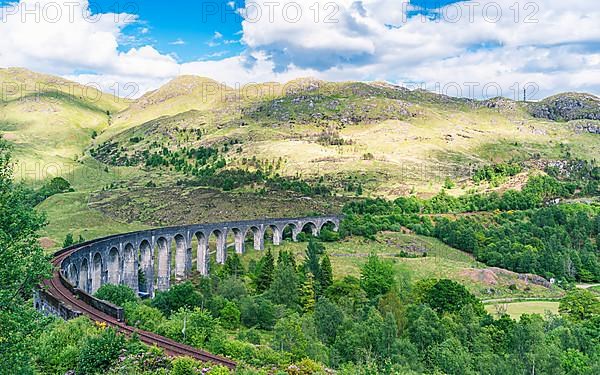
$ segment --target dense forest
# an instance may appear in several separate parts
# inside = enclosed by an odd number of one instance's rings
[[[434,235],[449,245],[474,254],[477,259],[489,265],[510,269],[522,273],[536,273],[545,277],[587,282],[600,281],[600,265],[598,257],[600,250],[600,210],[581,204],[571,204],[514,212],[506,212],[494,215],[486,219],[465,217],[454,221],[444,218],[437,219],[434,231]]]
[[[571,291],[561,302],[561,316],[524,315],[517,322],[506,315],[494,317],[485,312],[481,303],[460,284],[450,280],[428,279],[413,283],[404,275],[394,274],[391,263],[372,254],[361,269],[360,279],[352,277],[336,278],[332,272],[326,248],[316,240],[309,240],[303,261],[298,262],[288,253],[282,252],[275,258],[270,251],[248,269],[244,268],[238,256],[234,254],[212,277],[177,285],[149,300],[141,301],[125,286],[103,286],[96,296],[125,306],[127,323],[194,346],[233,358],[239,362],[238,374],[324,374],[336,370],[338,374],[512,374],[518,373],[561,374],[596,374],[600,369],[600,303],[592,293],[580,290]],[[226,369],[184,359],[170,360],[155,349],[145,348],[135,340],[126,340],[112,331],[81,318],[67,323],[56,321],[37,340],[33,352],[33,366],[43,374],[61,374],[75,368],[77,373],[214,374],[228,373]]]
[[[360,235],[372,238],[377,232],[385,230],[399,231],[403,226],[419,234],[437,237],[449,245],[474,254],[476,259],[489,265],[503,267],[517,272],[538,274],[547,278],[555,278],[567,281],[600,281],[599,237],[600,233],[600,209],[596,206],[574,203],[554,204],[562,199],[575,197],[587,183],[581,184],[576,181],[562,181],[548,175],[532,176],[521,191],[509,190],[503,193],[469,194],[454,198],[443,191],[427,201],[416,197],[401,197],[393,201],[370,199],[350,203],[344,209],[346,216],[342,228],[342,235]],[[457,214],[457,219],[446,218],[444,214]]]

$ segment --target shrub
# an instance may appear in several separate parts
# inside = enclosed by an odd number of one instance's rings
[[[191,358],[187,357],[181,357],[173,359],[172,364],[172,369],[170,373],[172,375],[193,375],[201,373],[202,367],[201,363]]]
[[[77,373],[86,374],[97,374],[105,371],[116,361],[123,350],[125,349],[126,343],[125,337],[119,334],[113,329],[105,329],[98,335],[88,338],[84,343],[80,350],[77,368]]]
[[[230,374],[230,370],[227,368],[223,366],[214,366],[216,367],[212,367],[207,374],[208,375],[228,375]]]
[[[129,287],[125,285],[121,285],[105,284],[98,289],[94,295],[97,298],[114,304],[118,306],[124,306],[125,303],[137,301],[137,297],[134,291]]]
[[[40,373],[49,374],[63,374],[77,366],[79,352],[85,341],[89,337],[99,333],[98,328],[86,317],[80,317],[66,322],[59,320],[44,330],[38,339],[35,346],[35,364]]]
[[[159,309],[165,316],[169,316],[173,311],[177,311],[181,308],[193,308],[202,306],[202,295],[196,291],[192,283],[190,282],[187,282],[172,286],[169,290],[162,292],[158,292],[155,298],[152,300],[151,305]]]
[[[241,314],[239,309],[234,302],[227,301],[225,305],[220,311],[220,320],[223,326],[224,327],[230,329],[235,329],[239,327],[240,323],[240,316]]]
[[[128,324],[144,330],[153,332],[157,330],[160,325],[164,322],[165,318],[161,311],[158,309],[147,305],[134,302],[129,302],[124,304],[125,313],[125,317]]]
[[[319,236],[320,239],[325,242],[335,242],[339,240],[340,236],[338,232],[333,231],[326,228],[323,228],[320,233]]]
[[[288,367],[287,372],[290,375],[304,375],[321,374],[325,374],[323,366],[316,362],[308,358],[305,358],[299,362]]]
[[[256,326],[263,329],[272,329],[277,318],[277,311],[275,305],[269,300],[260,296],[258,297],[247,297],[240,301],[241,320],[245,326],[250,327]]]
[[[252,328],[244,330],[242,330],[238,335],[238,339],[248,342],[252,344],[259,345],[261,344],[261,337],[259,333],[256,329]]]

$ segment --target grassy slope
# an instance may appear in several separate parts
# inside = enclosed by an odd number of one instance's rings
[[[43,241],[52,249],[57,249],[67,233],[72,232],[77,236],[82,234],[86,239],[146,227],[142,225],[127,225],[108,218],[101,213],[88,207],[90,193],[116,182],[134,178],[139,172],[131,169],[108,168],[83,154],[92,141],[92,132],[101,133],[110,125],[107,112],[116,113],[130,105],[124,100],[61,78],[36,73],[23,69],[0,69],[0,84],[4,89],[0,104],[0,134],[14,145],[15,177],[37,186],[47,179],[60,174],[70,181],[77,192],[53,197],[40,205],[40,209],[46,212],[49,224],[41,234],[50,241]]]
[[[227,139],[242,140],[241,153],[236,148],[228,153],[229,166],[239,166],[242,159],[256,157],[263,160],[285,159],[281,174],[291,176],[299,174],[308,179],[323,176],[338,182],[352,176],[362,181],[368,193],[386,196],[397,196],[413,190],[424,195],[437,193],[448,175],[461,182],[454,193],[459,194],[474,187],[467,179],[471,167],[488,163],[514,160],[523,161],[534,158],[561,159],[568,150],[573,157],[591,159],[598,145],[597,135],[575,134],[569,125],[532,117],[521,104],[505,100],[495,108],[488,108],[482,103],[442,97],[431,94],[356,83],[329,83],[317,90],[303,89],[281,96],[276,90],[272,90],[274,97],[246,96],[238,100],[232,98],[230,88],[213,95],[203,91],[202,79],[196,78],[198,88],[189,96],[177,91],[189,85],[191,78],[185,77],[150,95],[153,99],[148,98],[119,115],[115,126],[98,141],[114,140],[130,154],[151,148],[153,142],[172,148],[218,144]],[[351,144],[341,146],[318,143],[318,135],[329,128]],[[168,115],[179,110],[195,110],[141,124],[147,113]],[[183,137],[175,129],[199,129],[204,133],[201,139]],[[143,138],[142,142],[134,144],[129,140],[135,137]],[[196,98],[200,104],[192,105],[188,98]],[[121,134],[114,134],[117,129],[124,130]],[[355,118],[361,119],[356,124],[351,121]],[[374,158],[364,160],[369,153]]]
[[[18,163],[16,170],[18,178],[38,181],[47,177],[69,173],[82,166],[75,162],[82,154],[91,141],[93,132],[101,133],[108,125],[107,111],[114,113],[126,107],[128,103],[111,95],[59,78],[31,72],[23,69],[0,69],[0,84],[4,88],[4,94],[0,101],[0,132],[4,138],[15,144],[14,153]]]
[[[361,238],[352,238],[339,242],[325,244],[327,252],[330,256],[336,279],[348,275],[359,277],[360,273],[360,268],[366,261],[369,254],[374,253],[393,262],[396,273],[407,275],[414,281],[429,278],[448,278],[462,283],[474,294],[484,299],[510,297],[554,297],[562,295],[559,290],[553,290],[532,284],[527,285],[514,274],[499,272],[496,277],[479,280],[476,276],[480,274],[490,275],[490,270],[482,264],[475,261],[470,255],[448,246],[432,238],[396,233],[383,233],[378,236],[377,241],[372,241]],[[278,247],[266,244],[267,248],[271,248],[276,258],[279,251],[284,250],[290,251],[295,255],[297,263],[303,262],[306,243],[296,243],[285,241],[283,245]],[[258,260],[264,253],[253,250],[251,246],[247,246],[247,252],[242,259],[246,264],[252,259]],[[402,250],[417,254],[426,251],[429,256],[414,258],[402,258],[398,255]],[[511,284],[517,284],[517,291],[508,289]]]
[[[543,301],[529,301],[527,302],[518,302],[502,304],[491,304],[485,306],[487,311],[491,314],[495,315],[500,314],[504,311],[514,319],[519,319],[522,314],[539,314],[543,316],[548,312],[557,315],[559,307],[559,302]]]

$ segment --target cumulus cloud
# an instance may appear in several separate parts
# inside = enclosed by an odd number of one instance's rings
[[[573,90],[600,93],[600,23],[600,4],[583,0],[539,0],[535,2],[518,2],[507,0],[472,2],[444,1],[445,6],[437,9],[418,9],[408,0],[340,0],[329,2],[246,0],[244,8],[238,10],[243,17],[240,43],[246,48],[240,55],[219,60],[178,62],[176,58],[159,52],[149,44],[125,50],[122,43],[125,27],[139,21],[135,15],[104,14],[97,22],[89,22],[88,1],[79,1],[74,20],[53,22],[22,22],[23,13],[17,10],[4,11],[0,25],[0,66],[23,66],[36,70],[68,76],[81,81],[93,79],[104,82],[140,82],[140,92],[154,88],[179,74],[196,74],[210,77],[231,85],[262,81],[283,81],[303,76],[334,80],[384,80],[462,96],[489,97],[497,93],[510,97],[519,97],[524,87],[539,97],[561,91]],[[217,30],[208,43],[210,48],[230,43]],[[32,0],[21,0],[19,4],[32,5]],[[219,57],[219,51],[212,50],[211,57]],[[77,71],[95,72],[80,75]]]
[[[429,89],[459,85],[464,96],[475,83],[481,88],[472,92],[472,96],[486,96],[480,89],[486,86],[500,85],[503,95],[508,96],[518,88],[538,86],[538,94],[548,94],[560,90],[588,90],[598,93],[600,89],[599,47],[596,41],[600,40],[600,5],[582,0],[569,1],[551,0],[515,4],[514,0],[503,0],[491,2],[457,2],[435,10],[429,9],[424,16],[408,17],[415,9],[408,1],[386,0],[339,0],[335,9],[321,9],[317,12],[311,2],[299,6],[295,1],[282,1],[276,9],[266,0],[247,0],[244,27],[243,40],[251,50],[266,53],[273,62],[276,71],[281,72],[296,68],[315,69],[327,77],[342,79],[385,80],[418,83]]]
[[[159,53],[154,47],[147,45],[123,51],[119,49],[125,27],[137,22],[137,15],[108,13],[100,14],[93,14],[87,1],[72,1],[63,3],[47,0],[23,0],[0,8],[0,66],[6,67],[17,66],[52,74],[62,75],[86,83],[100,83],[105,90],[110,91],[115,84],[124,85],[129,82],[139,82],[144,91],[179,74],[179,65],[174,57]],[[73,74],[84,70],[86,74]]]

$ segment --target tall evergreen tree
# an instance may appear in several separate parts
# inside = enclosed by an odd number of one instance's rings
[[[298,307],[299,298],[298,277],[295,269],[290,265],[286,263],[277,266],[275,270],[273,279],[268,294],[271,300],[276,304],[286,305],[288,307],[294,309]]]
[[[223,268],[223,273],[228,276],[241,277],[245,272],[243,265],[242,265],[240,257],[237,253],[233,253],[227,257],[225,264]]]
[[[333,284],[333,273],[331,263],[328,255],[325,255],[321,261],[319,277],[318,284],[318,288],[321,294],[323,294],[327,288]]]
[[[280,251],[278,255],[278,262],[277,260],[278,265],[284,263],[288,264],[294,268],[296,268],[296,263],[294,257],[292,253],[288,251]]]
[[[311,272],[306,274],[306,279],[303,284],[300,297],[300,302],[304,312],[309,312],[314,310],[316,297],[315,292],[315,280]]]
[[[304,260],[305,269],[313,274],[313,276],[318,277],[320,272],[320,265],[319,260],[321,255],[324,253],[325,249],[323,245],[313,239],[311,239],[308,244],[305,254],[305,262]]]
[[[274,258],[269,248],[266,253],[261,260],[258,266],[258,274],[255,281],[256,285],[256,292],[260,293],[264,292],[269,289],[273,281],[274,265]]]

